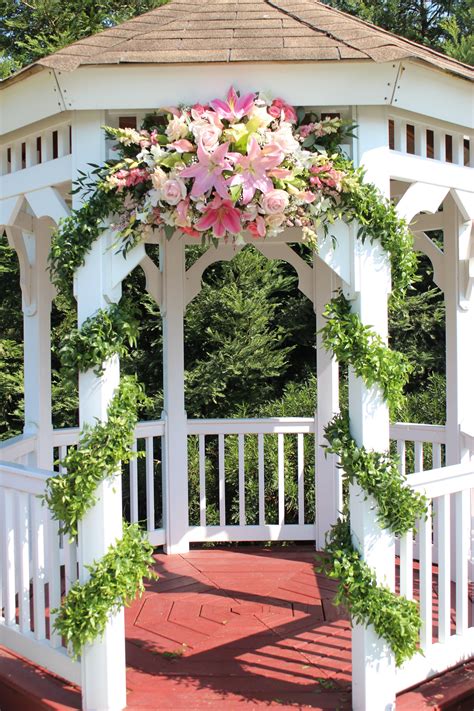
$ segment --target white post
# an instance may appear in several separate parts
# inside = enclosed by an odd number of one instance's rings
[[[33,435],[37,436],[36,456],[31,463],[45,469],[51,470],[53,465],[51,400],[51,310],[53,291],[48,272],[48,257],[50,246],[50,228],[44,220],[35,220],[35,235],[24,232],[23,237],[31,266],[22,265],[22,269],[31,269],[29,304],[23,300],[24,348],[24,400],[25,418],[24,431],[26,435]]]
[[[126,706],[124,614],[122,610],[109,619],[103,638],[85,646],[81,660],[83,709],[98,711],[118,711]],[[85,583],[89,575],[85,566],[99,560],[122,534],[122,500],[120,471],[117,476],[99,485],[96,491],[97,502],[80,523],[79,540],[80,580]],[[105,276],[111,270],[106,268],[105,261],[114,258],[104,234],[95,244],[86,257],[84,265],[77,270],[75,281],[75,290],[78,306],[78,325],[101,308],[107,308]],[[79,375],[80,424],[95,424],[96,420],[106,420],[108,406],[119,383],[119,364],[117,356],[106,361],[103,376],[98,378],[91,370]],[[105,158],[105,140],[101,126],[105,123],[102,112],[78,112],[73,128],[73,142],[76,167],[86,169],[86,163],[102,163]],[[74,207],[80,206],[80,198],[75,196]]]
[[[185,251],[184,240],[181,234],[177,233],[170,240],[162,239],[160,250],[160,258],[163,283],[163,303],[161,308],[163,321],[163,367],[165,438],[164,473],[164,512],[166,532],[165,553],[182,553],[190,550],[186,535],[189,528],[188,511],[187,417],[185,407],[184,384],[184,338],[183,323],[185,310],[184,291],[185,269]]]
[[[373,627],[357,625],[352,630],[352,702],[354,711],[388,711],[395,707],[395,660],[389,645],[377,636]],[[361,243],[354,238],[353,288],[355,297],[352,307],[364,323],[369,325],[386,340],[388,334],[387,301],[391,285],[388,257],[377,244]],[[352,540],[365,562],[375,571],[378,581],[393,589],[395,572],[395,545],[393,535],[379,527],[372,498],[365,499],[358,486],[350,486],[350,513]],[[389,447],[389,411],[378,385],[368,388],[350,369],[349,376],[349,411],[352,435],[359,446],[385,452]],[[386,112],[383,107],[358,107],[356,120],[358,124],[358,140],[356,144],[357,162],[367,167],[366,179],[376,184],[384,195],[389,195],[389,177],[383,165],[383,148],[388,148],[388,133]]]
[[[326,534],[335,523],[342,510],[342,480],[341,473],[337,466],[337,457],[333,455],[326,455],[324,448],[325,440],[324,429],[339,410],[339,368],[336,359],[325,350],[319,330],[324,326],[323,310],[334,295],[340,284],[340,280],[331,268],[315,255],[313,262],[313,271],[315,283],[314,292],[315,296],[314,307],[316,315],[317,335],[317,349],[316,353],[317,369],[316,452],[316,547],[319,551],[324,547]]]
[[[464,221],[451,195],[446,198],[443,207],[445,215],[444,249],[446,264],[445,304],[446,308],[446,395],[447,401],[446,424],[446,465],[452,465],[468,461],[472,455],[462,435],[463,431],[470,435],[474,434],[474,374],[473,370],[474,336],[474,290],[467,294],[463,293],[467,285],[469,259],[471,255],[471,224]],[[471,493],[471,542],[469,580],[474,580],[474,494]],[[454,580],[456,555],[455,514],[454,503],[452,507],[451,554],[451,573]]]
[[[393,654],[388,644],[377,636],[373,627],[354,625],[352,637],[352,690],[354,711],[388,711],[394,707],[395,697],[395,666]],[[365,495],[356,484],[350,487],[350,518],[353,544],[359,551],[363,559],[375,572],[379,582],[394,588],[395,558],[394,535],[380,527],[377,521],[377,510],[372,498]],[[387,337],[387,297],[390,286],[390,275],[386,257],[378,245],[355,243],[356,288],[353,309],[360,317],[363,323],[368,324],[383,337]],[[352,435],[359,446],[379,451],[386,451],[389,446],[389,412],[379,386],[368,388],[350,369],[349,378],[349,409]]]

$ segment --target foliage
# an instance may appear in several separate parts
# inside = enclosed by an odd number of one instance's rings
[[[325,429],[325,435],[329,444],[327,451],[338,455],[341,467],[348,482],[352,484],[356,483],[369,495],[373,497],[377,505],[377,515],[380,526],[389,530],[397,536],[401,536],[414,528],[418,519],[426,517],[427,501],[425,497],[415,492],[407,485],[406,478],[399,472],[398,461],[387,452],[368,451],[365,447],[358,447],[350,434],[349,419],[347,415],[336,415]]]
[[[403,391],[408,379],[410,368],[406,358],[400,353],[389,349],[384,343],[381,337],[370,328],[362,323],[358,315],[352,312],[350,303],[341,290],[338,296],[332,299],[325,308],[324,316],[327,320],[321,331],[325,348],[332,353],[341,364],[351,366],[356,374],[363,379],[368,387],[377,384],[381,387],[384,397],[395,411],[403,403]]]
[[[392,649],[397,667],[419,652],[418,643],[421,621],[418,603],[393,593],[389,588],[378,583],[374,573],[362,559],[359,552],[353,547],[349,523],[340,519],[332,528],[327,540],[325,550],[327,557],[320,557],[318,569],[330,578],[338,581],[337,595],[334,601],[336,605],[344,605],[350,614],[352,622],[366,626],[372,624],[378,636],[386,640]]]
[[[77,658],[86,644],[92,642],[103,635],[108,619],[124,605],[129,605],[138,592],[141,596],[144,590],[143,578],[158,578],[151,568],[153,561],[153,548],[137,524],[124,524],[123,534],[101,559],[86,567],[90,574],[89,580],[83,584],[76,582],[68,592],[60,608],[54,611],[57,615],[54,624],[55,629],[72,648],[73,656]]]
[[[106,360],[114,355],[123,356],[127,353],[127,346],[134,347],[137,341],[138,323],[135,310],[130,303],[118,305],[114,304],[107,309],[100,309],[83,323],[80,329],[73,329],[66,334],[62,343],[59,353],[65,376],[74,380],[77,376],[78,371],[84,372],[89,369],[93,369],[98,378],[103,372],[103,365]]]
[[[36,0],[32,3],[15,0],[1,0],[0,9],[0,77],[5,78],[13,71],[79,40],[164,4],[163,0],[93,0],[83,0],[79,3],[68,0]]]
[[[23,421],[23,370],[22,366],[23,350],[21,345],[10,339],[0,338],[0,430],[7,438],[18,434]]]
[[[82,430],[79,448],[71,448],[66,456],[60,463],[67,473],[54,475],[47,480],[44,499],[55,519],[61,522],[61,531],[77,538],[79,522],[96,501],[95,492],[99,483],[116,475],[120,467],[120,462],[128,462],[135,454],[131,451],[134,430],[137,420],[137,407],[143,396],[142,390],[133,377],[124,377],[108,407],[106,422],[99,422],[93,427],[86,425]]]

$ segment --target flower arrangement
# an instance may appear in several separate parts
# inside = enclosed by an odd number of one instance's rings
[[[295,109],[280,98],[269,100],[263,93],[241,96],[231,87],[225,100],[216,99],[207,104],[166,108],[148,117],[142,130],[106,128],[109,137],[116,139],[120,159],[108,163],[98,185],[99,190],[124,193],[118,218],[114,225],[127,248],[141,239],[154,227],[163,227],[169,235],[176,229],[204,241],[230,239],[240,243],[245,232],[257,238],[275,235],[286,227],[299,226],[307,237],[315,237],[315,229],[339,203],[341,194],[351,188],[350,175],[337,164],[341,154],[332,152],[352,127],[338,117],[319,120],[317,116]]]

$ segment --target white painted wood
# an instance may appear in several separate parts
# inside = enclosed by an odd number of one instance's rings
[[[432,463],[433,469],[441,468],[442,464],[442,453],[441,444],[437,443],[433,443],[432,448]]]
[[[407,126],[406,122],[400,119],[394,119],[394,136],[395,150],[396,150],[402,153],[407,153]]]
[[[451,532],[450,517],[451,503],[449,495],[445,495],[437,499],[437,536],[438,558],[438,601],[439,609],[438,636],[439,642],[444,643],[448,640],[451,634],[451,591],[450,536]]]
[[[244,435],[239,433],[238,438],[238,485],[239,507],[239,525],[244,526],[246,523],[246,513],[245,490],[245,452]]]
[[[414,441],[445,444],[446,439],[446,431],[445,426],[439,425],[432,425],[413,423],[392,423],[390,426],[390,439],[401,441]]]
[[[73,539],[64,534],[63,539],[64,565],[65,585],[66,594],[68,592],[77,580],[77,556],[76,543]]]
[[[187,430],[189,435],[195,435],[203,433],[208,435],[223,434],[296,434],[300,432],[305,434],[314,433],[315,429],[314,422],[314,418],[277,418],[233,419],[215,419],[199,420],[189,419],[187,422]]]
[[[432,159],[428,160],[415,155],[408,155],[382,148],[374,149],[369,161],[376,171],[376,165],[385,165],[387,171],[393,179],[413,183],[421,182],[440,187],[449,187],[468,191],[472,182],[471,172],[469,168]]]
[[[46,512],[39,499],[32,498],[30,502],[31,510],[31,534],[32,562],[33,601],[34,619],[34,635],[36,640],[44,640],[46,635],[45,624],[45,522]]]
[[[161,309],[163,321],[163,365],[164,405],[163,418],[166,422],[164,444],[164,513],[167,535],[166,552],[171,553],[187,552],[189,545],[184,538],[189,525],[188,510],[187,420],[185,409],[184,390],[184,346],[183,323],[185,307],[185,292],[184,287],[185,273],[184,244],[177,233],[171,240],[162,240],[160,247],[160,263],[163,287],[163,303]]]
[[[422,626],[420,636],[420,642],[422,650],[426,650],[432,645],[432,518],[430,509],[426,520],[423,519],[419,521],[418,530],[420,558],[420,613],[422,621]]]
[[[226,526],[226,502],[225,479],[225,442],[223,434],[218,434],[218,486],[219,508],[219,518],[220,526]]]
[[[313,524],[297,525],[299,524],[286,524],[282,525],[278,524],[264,525],[248,525],[244,526],[232,525],[209,526],[203,527],[198,526],[194,527],[190,527],[186,537],[189,542],[234,542],[267,541],[306,541],[314,539],[315,533],[315,528]]]
[[[49,188],[53,185],[57,185],[71,180],[72,172],[72,160],[70,155],[47,162],[35,165],[16,173],[11,173],[0,177],[0,194],[2,198],[7,198],[39,189]]]
[[[427,139],[426,126],[424,125],[415,124],[415,154],[421,157],[426,158],[427,154]]]
[[[277,436],[278,440],[277,448],[278,454],[278,522],[280,526],[284,525],[285,521],[285,466],[284,443],[284,435],[280,432]]]
[[[265,524],[265,482],[264,459],[264,435],[260,432],[257,436],[258,440],[258,480],[259,502],[259,525],[262,526]]]
[[[138,510],[139,493],[138,490],[138,465],[136,457],[133,457],[130,462],[129,476],[130,488],[130,512],[131,522],[135,523],[139,521]],[[132,452],[137,453],[137,442],[135,439],[132,446]]]
[[[154,442],[153,437],[148,436],[145,440],[146,465],[146,500],[147,522],[147,531],[150,532],[154,531],[155,527],[155,499],[154,476]]]
[[[254,245],[256,249],[269,259],[274,260],[282,260],[294,267],[298,277],[298,289],[312,302],[314,302],[314,292],[312,268],[287,244],[273,244],[270,242],[260,241],[256,241]]]
[[[297,470],[298,492],[298,525],[304,525],[305,521],[305,502],[304,479],[305,464],[304,449],[304,435],[300,432],[297,436]]]
[[[453,163],[458,164],[456,165],[464,166],[464,138],[463,134],[455,133],[452,137],[452,143]]]
[[[205,440],[205,435],[203,434],[198,435],[199,457],[199,481],[200,503],[199,507],[200,509],[200,526],[206,526],[206,510],[207,506],[206,489],[206,463]]]
[[[399,471],[404,477],[406,474],[406,446],[404,440],[397,440],[397,455],[399,459],[398,466]]]
[[[400,594],[404,596],[408,599],[413,599],[413,532],[410,531],[400,538]]]
[[[441,161],[446,161],[446,136],[445,132],[438,128],[434,133],[434,159]]]
[[[18,565],[18,593],[19,625],[21,633],[25,633],[30,631],[30,578],[29,555],[30,536],[29,535],[29,503],[27,494],[17,491],[14,499],[15,515],[14,525],[15,533],[15,554]]]
[[[59,545],[60,539],[58,531],[59,525],[57,521],[53,520],[49,512],[46,512],[46,538],[47,542],[46,551],[46,575],[48,582],[48,590],[50,614],[50,643],[53,648],[60,648],[62,643],[60,635],[54,630],[54,622],[57,616],[52,610],[58,609],[60,605],[61,599],[60,560],[60,554]]]
[[[415,468],[415,472],[422,472],[424,467],[423,466],[423,445],[420,441],[415,441],[414,446]]]
[[[84,709],[120,709],[126,706],[124,617],[122,610],[109,618],[103,637],[84,647],[81,663],[83,704]],[[86,513],[79,526],[80,580],[84,583],[90,575],[86,567],[101,558],[122,535],[122,500],[120,471],[97,487],[95,505]],[[84,265],[76,271],[75,292],[78,304],[78,326],[98,309],[107,307],[105,294],[110,291],[110,284],[105,281],[107,275],[111,274],[110,262],[113,252],[108,247],[107,233],[94,244],[86,256]],[[92,370],[79,374],[79,396],[80,424],[93,423],[98,419],[103,421],[107,420],[107,408],[119,383],[119,363],[117,357],[113,357],[104,363],[104,374],[98,378]],[[73,138],[75,170],[84,169],[87,163],[102,163],[105,157],[105,143],[101,127],[105,121],[102,112],[86,112],[76,115],[73,126]],[[73,206],[80,204],[80,194],[73,197]]]
[[[460,635],[464,635],[468,628],[468,575],[470,524],[470,499],[468,490],[464,490],[456,493],[454,497],[455,501],[455,535],[456,555],[455,559],[456,573],[456,634]]]
[[[314,279],[316,327],[317,406],[315,417],[315,449],[316,505],[315,517],[317,534],[316,549],[322,549],[331,526],[335,524],[342,509],[342,477],[337,465],[337,457],[331,454],[327,455],[323,446],[327,444],[323,430],[339,410],[339,367],[334,357],[325,350],[320,331],[325,322],[323,315],[324,309],[340,285],[340,280],[328,266],[315,256],[313,260],[313,271]]]
[[[0,501],[1,511],[0,526],[1,534],[0,538],[2,570],[2,604],[4,608],[3,616],[5,621],[5,624],[11,626],[15,624],[15,612],[16,608],[15,601],[16,583],[15,547],[14,508],[14,494],[12,491],[2,487],[0,490]]]

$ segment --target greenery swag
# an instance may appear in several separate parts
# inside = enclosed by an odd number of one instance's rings
[[[69,294],[73,277],[110,218],[117,237],[117,249],[125,254],[158,227],[169,238],[177,231],[216,245],[222,239],[242,243],[244,231],[257,239],[276,234],[289,226],[300,226],[308,243],[316,248],[318,227],[326,237],[336,219],[358,222],[360,240],[378,241],[391,257],[393,294],[400,298],[412,281],[416,263],[410,233],[393,206],[373,185],[364,182],[364,174],[338,148],[354,127],[337,118],[322,119],[302,109],[294,109],[281,99],[270,100],[262,94],[241,96],[231,88],[225,100],[162,110],[145,118],[142,130],[106,128],[108,137],[117,140],[117,158],[80,175],[75,190],[81,192],[85,203],[61,224],[53,239],[50,258],[52,275],[59,292]],[[62,463],[67,473],[49,479],[46,501],[65,532],[76,537],[80,520],[94,503],[96,485],[116,472],[120,461],[129,460],[138,403],[143,395],[134,380],[124,379],[109,406],[107,422],[84,428],[78,449],[71,451]],[[65,598],[55,625],[78,655],[83,645],[102,633],[109,615],[142,588],[142,576],[149,574],[150,548],[136,527],[126,529],[123,539],[90,569],[90,580],[84,585],[76,584]],[[417,605],[377,585],[376,579],[352,545],[347,516],[334,527],[326,547],[325,572],[340,581],[338,599],[346,604],[355,622],[372,625],[391,645],[398,664],[415,653],[420,623]],[[423,499],[412,494],[399,475],[391,456],[359,449],[350,434],[348,417],[336,418],[326,430],[331,451],[338,453],[349,481],[356,482],[378,502],[380,524],[399,535],[413,527],[426,508]],[[352,312],[350,302],[340,293],[327,305],[323,338],[325,347],[371,386],[377,382],[390,405],[399,404],[408,373],[407,364]],[[136,343],[137,324],[131,305],[122,303],[96,313],[63,341],[62,360],[69,375],[92,368],[100,376],[104,360]]]

